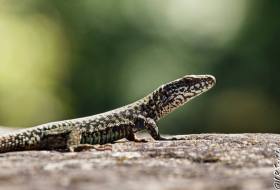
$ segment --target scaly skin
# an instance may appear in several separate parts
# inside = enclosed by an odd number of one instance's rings
[[[215,85],[216,81],[214,77],[210,75],[188,75],[163,85],[147,96],[131,104],[111,111],[87,117],[49,123],[17,131],[0,137],[0,152],[6,152],[24,150],[66,150],[73,151],[89,147],[95,148],[91,145],[100,144],[112,143],[123,138],[133,141],[140,142],[145,142],[145,140],[136,138],[134,133],[144,130],[148,131],[155,140],[171,140],[160,136],[156,122],[172,111],[211,88]],[[170,139],[175,141],[175,138]]]

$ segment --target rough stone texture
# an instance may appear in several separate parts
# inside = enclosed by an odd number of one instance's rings
[[[280,135],[274,134],[196,134],[192,135],[185,135],[187,140],[181,141],[164,141],[158,142],[152,141],[148,143],[138,143],[121,141],[112,145],[112,151],[99,151],[93,150],[84,152],[72,153],[64,153],[53,151],[35,151],[15,152],[0,154],[0,189],[10,190],[15,189],[33,190],[42,189],[74,190],[77,189],[85,190],[98,189],[123,189],[136,190],[140,189],[151,190],[172,190],[200,190],[204,189],[211,190],[264,190],[273,189],[273,175],[274,169],[273,165],[276,161],[275,149],[280,147]]]

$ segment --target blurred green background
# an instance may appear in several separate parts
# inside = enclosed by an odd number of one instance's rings
[[[160,122],[161,132],[170,134],[212,132],[280,132],[280,90],[279,86],[280,26],[280,1],[268,1],[238,0],[234,1],[214,0],[210,1],[186,0],[170,0],[166,1],[154,0],[133,1],[129,0],[116,1],[112,0],[103,1],[85,0],[78,1],[34,0],[19,1],[9,0],[0,0],[0,124],[6,126],[26,127],[52,121],[91,115],[113,109],[141,98],[162,84],[188,74],[213,74],[218,80],[215,88],[170,115]]]

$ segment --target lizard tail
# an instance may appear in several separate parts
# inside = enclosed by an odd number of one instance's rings
[[[31,150],[35,148],[36,147],[35,138],[33,134],[27,132],[25,132],[18,131],[14,132],[0,136],[0,153],[8,152],[13,151],[27,150]]]

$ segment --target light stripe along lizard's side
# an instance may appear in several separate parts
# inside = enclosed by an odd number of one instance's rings
[[[0,152],[4,152],[24,150],[65,150],[74,151],[80,147],[86,146],[90,147],[96,144],[101,144],[112,143],[120,139],[125,138],[132,141],[144,142],[144,140],[137,139],[134,133],[144,130],[148,131],[155,140],[171,140],[162,137],[159,133],[156,122],[163,117],[177,108],[211,88],[215,85],[216,81],[214,77],[210,75],[188,75],[168,83],[161,86],[153,92],[145,97],[133,103],[117,109],[96,115],[76,119],[54,122],[16,131],[12,133],[0,136]]]

